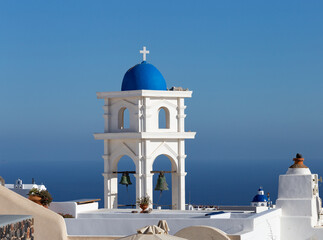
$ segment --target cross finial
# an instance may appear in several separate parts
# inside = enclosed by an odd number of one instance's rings
[[[140,54],[143,54],[143,61],[146,61],[146,55],[150,53],[148,52],[150,51],[146,50],[146,45],[145,47],[144,45],[143,50],[140,50]]]

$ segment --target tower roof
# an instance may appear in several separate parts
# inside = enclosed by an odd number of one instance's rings
[[[266,195],[264,195],[264,191],[262,187],[261,186],[258,190],[258,191],[257,195],[255,195],[252,201],[253,202],[268,202],[268,199]]]
[[[140,63],[142,64],[138,64],[129,69],[124,76],[122,84],[121,91],[140,90],[167,90],[166,82],[164,78],[160,72],[156,67],[151,64],[150,64],[145,61],[144,61]]]
[[[303,164],[304,159],[302,155],[298,153],[297,153],[295,158],[293,158],[294,164],[289,167],[287,173],[285,174],[300,174],[302,175],[306,174],[311,174],[311,172],[307,166]]]
[[[307,166],[303,164],[304,159],[301,154],[297,153],[295,158],[293,159],[294,163],[294,164],[289,167],[291,168],[308,168]]]
[[[268,200],[267,196],[263,195],[258,195],[254,196],[252,203],[253,202],[268,202]]]

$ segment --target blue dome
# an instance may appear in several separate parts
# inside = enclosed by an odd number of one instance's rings
[[[138,64],[128,70],[124,76],[121,89],[122,91],[137,90],[167,90],[167,88],[165,80],[162,75],[157,68],[150,64],[145,61],[144,61],[140,64]]]
[[[268,200],[267,196],[263,195],[256,195],[253,199],[252,203],[253,202],[268,202]]]

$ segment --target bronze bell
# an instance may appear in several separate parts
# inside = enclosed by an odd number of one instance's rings
[[[124,172],[122,175],[121,179],[119,183],[120,184],[125,185],[127,186],[132,184],[130,180],[130,178],[129,173],[125,172]]]
[[[168,187],[168,183],[167,185],[166,179],[163,172],[160,172],[159,176],[157,180],[157,184],[156,185],[155,190],[160,191],[169,190]]]
[[[128,185],[132,185],[132,182],[131,182],[129,173],[126,174],[126,175],[128,183]]]

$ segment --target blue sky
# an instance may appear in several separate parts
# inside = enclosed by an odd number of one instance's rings
[[[144,1],[0,1],[0,163],[27,162],[102,161],[103,144],[99,141],[94,141],[92,133],[103,131],[102,101],[96,99],[96,91],[120,91],[123,76],[127,69],[140,62],[142,58],[138,51],[145,45],[150,51],[147,60],[158,68],[165,78],[168,86],[180,86],[193,90],[193,98],[187,101],[186,129],[198,132],[196,138],[187,143],[188,160],[206,164],[226,161],[232,164],[240,160],[253,161],[283,160],[279,163],[287,168],[296,152],[301,152],[309,160],[319,162],[322,156],[323,132],[323,31],[323,1]]]

